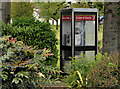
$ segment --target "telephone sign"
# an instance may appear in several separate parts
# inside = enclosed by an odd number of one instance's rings
[[[62,21],[64,21],[71,20],[71,16],[62,16]]]
[[[87,15],[89,16],[83,16],[85,15],[81,16],[77,15],[79,16],[75,16],[75,20],[78,21],[84,20],[87,21],[85,20],[90,21],[95,21],[95,16],[91,16]],[[71,20],[71,16],[62,16],[62,21],[64,21]]]
[[[85,15],[79,16],[80,15],[76,16],[75,15],[75,20],[78,21],[85,21],[83,20],[88,21],[95,21],[95,16],[83,16]]]

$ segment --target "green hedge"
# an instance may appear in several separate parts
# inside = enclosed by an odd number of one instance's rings
[[[46,60],[48,61],[45,61],[46,64],[56,66],[58,58],[58,51],[56,46],[58,41],[56,37],[55,31],[53,29],[52,31],[49,23],[48,23],[37,21],[39,20],[35,21],[36,20],[32,17],[30,18],[24,17],[19,18],[13,19],[13,23],[9,25],[2,25],[2,35],[12,35],[13,37],[17,37],[18,40],[22,40],[23,42],[29,46],[30,46],[34,47],[37,46],[36,49],[41,49],[46,48],[51,49],[51,52],[55,55],[50,57]]]

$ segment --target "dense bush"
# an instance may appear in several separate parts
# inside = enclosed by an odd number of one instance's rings
[[[119,59],[118,54],[111,54],[109,57],[106,53],[105,55],[100,54],[96,56],[96,61],[93,67],[94,68],[91,68],[88,75],[87,74],[88,84],[87,86],[90,87],[106,87],[110,88],[112,87],[116,87],[120,84],[118,84],[118,80],[120,72],[118,69],[118,61]]]
[[[72,59],[71,63],[70,61],[68,65],[67,63],[67,66],[72,69],[67,69],[67,71],[68,75],[64,78],[66,79],[63,79],[65,83],[66,82],[69,86],[76,88],[77,87],[82,87],[86,85],[86,77],[89,71],[89,70],[92,66],[94,62],[94,60],[92,60],[92,56],[89,61],[88,58],[82,54],[81,53],[81,57],[79,58],[75,57],[70,59]]]
[[[0,65],[2,68],[2,73],[0,74],[2,78],[2,88],[5,89],[31,89],[39,87],[42,87],[42,85],[53,83],[55,82],[55,79],[51,79],[53,75],[59,73],[58,69],[54,67],[45,65],[44,66],[43,61],[49,56],[55,55],[49,52],[51,51],[45,48],[40,50],[36,50],[30,46],[25,45],[22,41],[17,41],[17,38],[10,37],[6,36],[2,37],[0,37],[0,42],[2,42],[2,44],[0,44],[0,48],[2,51],[2,55],[1,53],[0,59],[2,62],[2,66]]]
[[[47,62],[46,60],[45,63],[51,65],[56,66],[58,57],[58,51],[56,46],[57,44],[57,39],[55,33],[55,32],[53,29],[52,31],[49,23],[41,22],[37,20],[35,21],[36,20],[32,17],[30,18],[24,17],[19,18],[13,19],[13,23],[11,25],[7,25],[7,27],[4,23],[2,26],[2,35],[12,35],[12,37],[17,37],[19,41],[20,39],[26,44],[28,44],[28,46],[32,46],[33,47],[37,46],[36,49],[41,49],[46,48],[51,49],[51,51],[54,55],[47,58]]]

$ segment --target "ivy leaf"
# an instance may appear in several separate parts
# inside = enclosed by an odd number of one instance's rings
[[[38,73],[39,77],[41,77],[45,78],[45,76],[41,73],[40,72]]]
[[[7,76],[8,72],[2,71],[2,75],[1,76],[4,81],[8,78],[8,74]]]
[[[18,84],[20,81],[23,82],[21,78],[17,77],[13,79],[12,82],[13,83]]]
[[[16,75],[15,73],[15,77],[18,77],[16,76],[21,77],[29,78],[29,72],[22,71],[18,72]]]
[[[60,84],[62,82],[60,81],[55,81],[56,84]]]
[[[113,66],[113,63],[111,63],[107,64],[111,67]]]

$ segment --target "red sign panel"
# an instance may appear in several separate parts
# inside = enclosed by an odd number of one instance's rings
[[[62,20],[64,21],[68,21],[71,20],[71,16],[62,16]]]
[[[95,21],[95,16],[75,16],[75,20],[78,21],[84,20],[87,21]]]
[[[76,16],[75,17],[75,21],[85,21],[83,20],[88,21],[95,21],[95,16],[88,16],[90,15],[86,16],[78,15]],[[71,20],[71,16],[62,16],[62,21],[70,21]]]

